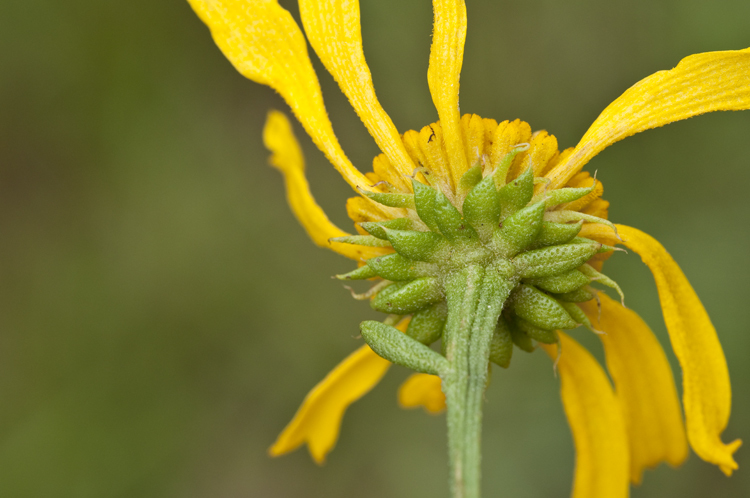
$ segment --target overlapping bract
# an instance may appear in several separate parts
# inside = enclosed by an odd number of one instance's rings
[[[439,190],[412,179],[412,193],[364,193],[373,201],[389,207],[407,209],[407,216],[382,223],[373,222],[361,224],[370,237],[343,237],[332,240],[359,245],[380,245],[383,241],[394,248],[394,253],[367,260],[365,265],[338,278],[345,280],[384,279],[386,284],[378,283],[370,305],[378,311],[398,315],[414,314],[406,335],[426,345],[440,339],[448,313],[443,284],[449,273],[467,264],[479,264],[489,268],[504,264],[517,284],[506,304],[494,336],[491,358],[499,366],[508,367],[513,348],[507,346],[513,343],[525,350],[533,350],[530,339],[549,344],[557,342],[556,329],[572,329],[581,324],[591,328],[590,321],[575,303],[591,300],[594,294],[587,287],[593,280],[604,276],[584,263],[597,253],[609,252],[612,248],[578,236],[583,214],[567,211],[573,219],[578,214],[578,222],[560,223],[544,220],[566,211],[555,210],[560,205],[575,202],[593,192],[597,182],[586,188],[566,188],[534,195],[534,170],[530,166],[516,179],[506,183],[507,173],[517,154],[528,149],[528,144],[511,149],[484,177],[480,163],[459,178],[457,197],[461,210]]]

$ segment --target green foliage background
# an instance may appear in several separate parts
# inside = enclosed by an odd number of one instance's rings
[[[312,245],[287,209],[280,175],[268,166],[260,132],[268,108],[288,109],[272,91],[241,78],[225,60],[185,1],[5,0],[0,6],[0,495],[6,497],[447,497],[444,419],[397,408],[394,392],[408,372],[394,367],[384,382],[347,412],[338,445],[324,468],[316,467],[303,450],[278,460],[265,454],[308,390],[358,344],[358,322],[377,316],[328,277],[351,268],[351,262]],[[750,47],[747,0],[525,1],[469,0],[469,27],[461,91],[462,110],[501,120],[520,118],[557,136],[562,147],[573,146],[600,111],[630,85],[692,53]],[[711,114],[629,138],[596,157],[589,166],[604,183],[612,220],[641,228],[664,243],[688,275],[712,317],[725,348],[734,387],[733,415],[724,440],[750,439],[748,262],[750,161],[750,112]],[[511,370],[496,369],[486,403],[484,477],[486,496],[568,497],[575,457],[551,367],[545,355],[516,353]],[[362,0],[365,49],[381,100],[400,130],[416,129],[437,119],[425,84],[432,15],[428,1]],[[663,466],[647,475],[633,497],[740,497],[750,495],[750,450],[739,451],[740,471],[730,479],[693,455],[679,471]],[[625,289],[629,306],[640,312],[668,345],[653,281],[636,254],[616,254],[606,267]],[[330,114],[345,151],[366,171],[377,148],[331,79],[315,60]],[[336,224],[350,228],[343,205],[351,191],[297,126],[305,150],[313,192]],[[599,344],[586,330],[574,333],[600,356]]]

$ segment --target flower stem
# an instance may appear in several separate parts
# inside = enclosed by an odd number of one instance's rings
[[[501,266],[492,265],[486,269],[479,265],[471,265],[452,274],[446,279],[445,286],[449,312],[444,336],[445,344],[445,354],[452,367],[441,376],[447,404],[448,441],[451,472],[451,485],[454,498],[479,498],[481,474],[481,437],[482,403],[488,375],[490,343],[505,301],[516,282],[511,273]]]

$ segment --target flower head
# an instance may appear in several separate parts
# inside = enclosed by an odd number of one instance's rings
[[[358,296],[390,315],[385,324],[363,325],[363,334],[378,354],[366,344],[347,358],[313,389],[270,451],[277,456],[307,443],[315,461],[322,462],[335,444],[343,411],[378,383],[390,365],[382,356],[419,370],[402,387],[398,396],[403,407],[421,406],[434,414],[446,407],[440,379],[443,357],[423,345],[442,339],[448,317],[450,275],[475,263],[511,282],[491,339],[489,360],[508,368],[514,347],[532,352],[538,343],[556,360],[561,380],[562,396],[578,452],[574,490],[575,497],[626,496],[629,482],[639,483],[644,469],[664,461],[677,466],[687,457],[687,441],[699,456],[729,474],[738,467],[732,456],[741,442],[723,443],[720,438],[729,418],[731,395],[727,366],[717,335],[700,301],[674,260],[656,240],[637,229],[610,223],[601,183],[580,169],[604,148],[633,134],[707,112],[750,108],[750,49],[698,54],[683,59],[674,69],[657,72],[634,85],[604,110],[575,147],[559,152],[556,138],[519,120],[501,122],[459,112],[458,91],[466,28],[466,10],[463,0],[434,0],[434,31],[428,71],[429,87],[439,120],[419,130],[400,134],[378,101],[362,48],[357,0],[300,0],[300,13],[308,41],[345,94],[382,151],[373,161],[373,172],[362,174],[343,153],[328,119],[302,31],[276,0],[189,0],[226,56],[244,76],[279,91],[311,138],[357,193],[346,205],[358,233],[352,236],[332,224],[314,200],[304,176],[304,160],[287,118],[276,110],[269,113],[263,140],[272,152],[271,163],[283,173],[292,210],[315,243],[357,261],[359,268],[339,278],[374,280],[372,290]],[[589,286],[595,283],[622,290],[600,270],[616,245],[623,245],[639,254],[654,275],[672,345],[683,371],[685,430],[671,370],[656,337],[634,311]],[[612,383],[596,360],[570,336],[559,331],[583,324],[601,336]],[[378,349],[377,344],[394,344],[399,347]],[[393,335],[391,324],[406,333]]]

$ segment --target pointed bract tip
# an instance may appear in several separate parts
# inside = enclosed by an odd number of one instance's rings
[[[562,347],[561,343],[558,337],[557,349],[556,347],[557,353],[557,355],[555,360],[553,364],[553,369],[554,377],[557,378],[558,376],[558,365],[560,361],[562,352]]]
[[[608,334],[604,331],[599,330],[592,327],[587,327],[589,330],[597,335],[601,335],[604,336]],[[586,326],[584,325],[586,324],[579,324],[579,326],[582,325]]]
[[[352,296],[356,300],[365,300],[369,299],[376,294],[385,287],[391,284],[393,282],[386,280],[381,281],[383,282],[379,282],[365,292],[363,293],[356,293],[352,287],[345,285],[343,287],[348,290],[349,290]]]

